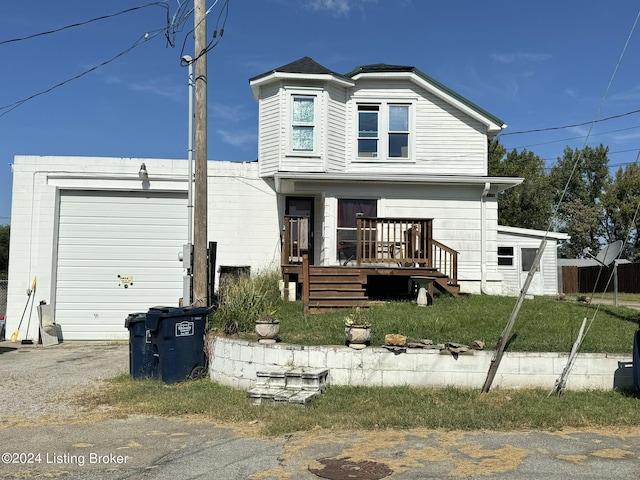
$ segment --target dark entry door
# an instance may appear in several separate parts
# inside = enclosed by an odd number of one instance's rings
[[[314,205],[315,201],[313,197],[286,197],[285,202],[285,215],[299,217],[308,217],[308,231],[309,263],[314,265]]]

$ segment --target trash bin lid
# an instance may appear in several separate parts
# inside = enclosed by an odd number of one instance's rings
[[[144,322],[146,319],[146,313],[132,313],[128,315],[128,316],[125,320],[125,328],[129,328],[130,325],[140,322]]]

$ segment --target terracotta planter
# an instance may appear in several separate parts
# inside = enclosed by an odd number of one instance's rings
[[[260,321],[256,321],[255,330],[259,338],[259,343],[275,343],[280,329],[280,325],[279,321]]]
[[[345,328],[345,334],[347,343],[350,348],[358,349],[362,349],[366,347],[370,339],[370,326],[351,326],[347,325]]]

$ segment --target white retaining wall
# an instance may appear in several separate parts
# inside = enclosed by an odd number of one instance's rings
[[[220,337],[215,337],[209,341],[211,379],[225,385],[243,389],[253,388],[256,383],[256,372],[264,368],[276,366],[289,367],[329,368],[329,385],[347,385],[437,387],[452,386],[470,388],[481,388],[484,384],[494,351],[475,351],[470,354],[454,355],[441,353],[437,350],[407,349],[406,353],[395,354],[383,348],[371,347],[359,350],[341,346],[304,346],[279,343],[268,345],[242,340]],[[506,352],[503,357],[491,389],[546,388],[551,390],[566,365],[567,355],[560,353],[530,353]],[[566,388],[575,390],[625,388],[632,388],[632,355],[610,354],[579,354],[568,378]]]

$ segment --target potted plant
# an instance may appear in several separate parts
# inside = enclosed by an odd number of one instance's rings
[[[277,311],[274,309],[267,309],[256,318],[255,330],[259,338],[259,343],[275,343],[280,329],[280,323],[276,317]]]
[[[356,307],[351,314],[345,317],[345,331],[346,341],[349,347],[356,349],[362,349],[366,347],[370,337],[370,324],[362,310],[360,307]]]

